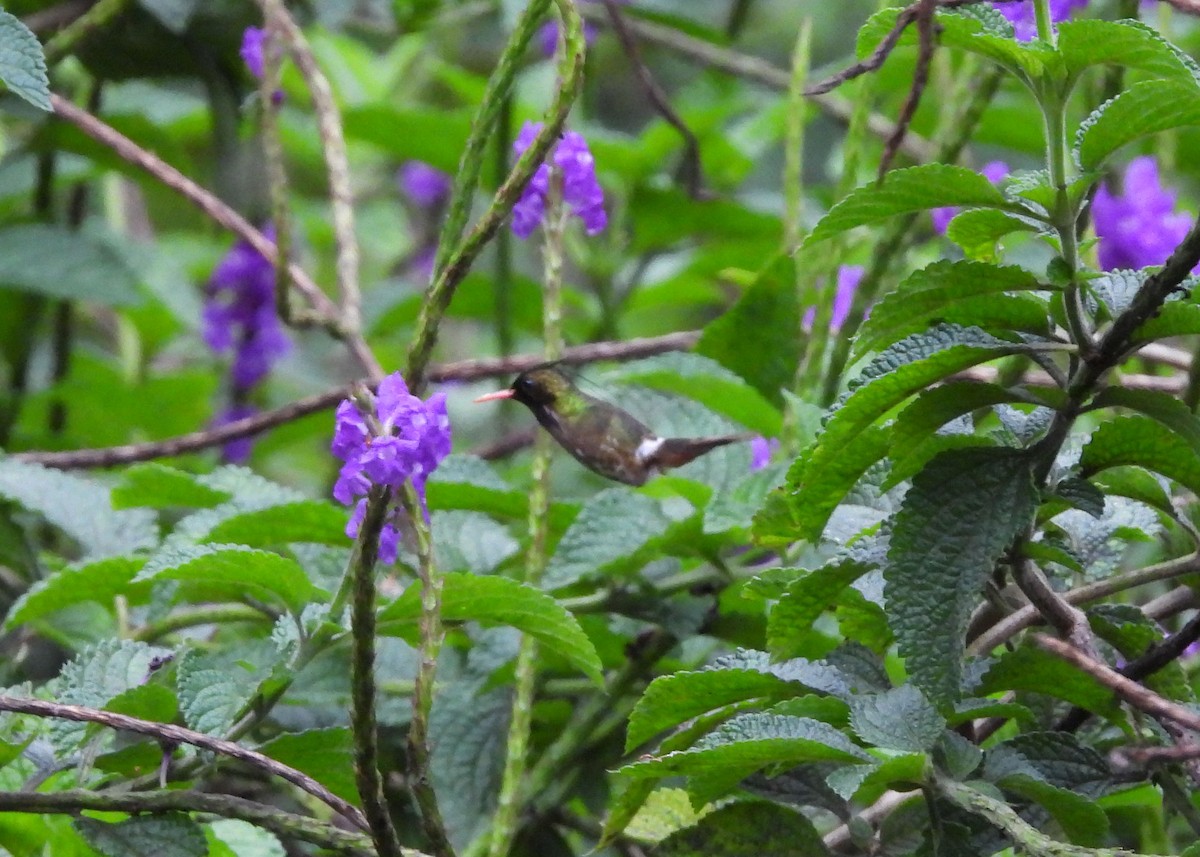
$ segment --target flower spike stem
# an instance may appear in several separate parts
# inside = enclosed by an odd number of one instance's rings
[[[505,94],[510,90],[518,62],[548,3],[543,0],[533,0],[523,14],[490,82],[460,165],[446,225],[439,240],[439,255],[433,280],[425,294],[412,343],[408,352],[404,375],[414,393],[420,394],[440,323],[457,286],[485,245],[496,233],[533,175],[559,137],[582,83],[585,45],[580,16],[571,0],[555,0],[563,19],[565,50],[559,68],[559,85],[541,131],[527,150],[520,156],[484,214],[460,241],[458,237],[469,214],[470,199],[481,169],[482,151],[473,155],[474,147],[482,147],[494,124]]]
[[[415,530],[418,561],[418,575],[421,587],[420,643],[418,669],[414,682],[412,700],[413,712],[408,734],[409,781],[432,853],[438,857],[454,857],[454,851],[447,835],[431,778],[430,756],[428,735],[437,663],[444,635],[441,619],[442,580],[434,564],[431,532],[411,482],[402,491],[402,502]]]
[[[373,488],[369,496],[366,511],[352,555],[355,561],[348,571],[353,580],[351,615],[352,653],[351,676],[351,724],[354,748],[356,784],[375,846],[381,857],[402,857],[402,851],[386,805],[378,762],[378,740],[375,710],[376,691],[374,670],[375,652],[375,571],[379,542],[391,497],[387,488]]]
[[[523,635],[521,641],[515,667],[515,691],[507,741],[505,762],[496,813],[491,826],[489,857],[507,857],[518,831],[523,782],[525,778],[537,669],[537,644],[531,636]],[[544,226],[543,258],[544,272],[543,301],[544,353],[547,362],[557,360],[561,355],[563,346],[561,328],[565,230],[568,214],[562,195],[562,176],[556,169],[551,175]],[[527,583],[537,586],[546,567],[549,512],[549,469],[553,445],[548,434],[538,432],[532,470],[533,480],[529,510],[530,545],[525,565]]]

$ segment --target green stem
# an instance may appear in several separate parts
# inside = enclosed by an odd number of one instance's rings
[[[455,191],[450,204],[450,216],[439,240],[439,256],[433,281],[425,294],[412,343],[408,352],[404,375],[411,390],[418,392],[423,389],[425,374],[441,320],[457,287],[484,246],[493,236],[518,200],[522,191],[559,137],[568,113],[578,94],[582,81],[585,46],[581,20],[571,0],[555,0],[563,20],[565,49],[559,68],[560,82],[542,128],[530,146],[518,159],[507,179],[497,191],[489,208],[466,236],[459,240],[469,212],[471,191],[477,185],[484,142],[491,133],[504,96],[510,90],[517,63],[550,0],[531,0],[509,42],[491,79],[461,162]],[[472,154],[475,145],[480,152]]]
[[[492,826],[489,857],[505,857],[511,849],[519,828],[522,786],[528,754],[537,672],[537,644],[533,637],[525,634],[521,640],[515,667],[515,687],[501,788]],[[551,173],[543,232],[543,255],[544,275],[543,300],[544,355],[548,361],[559,359],[563,348],[561,324],[565,234],[567,223],[567,211],[562,198],[562,176],[556,168]],[[525,566],[525,582],[537,587],[546,566],[549,531],[550,488],[549,473],[553,445],[546,433],[539,433],[533,467],[533,486],[530,497],[529,514],[530,545]]]
[[[784,172],[785,218],[784,222],[785,250],[792,252],[798,247],[803,236],[802,210],[804,193],[803,182],[803,159],[804,131],[809,118],[806,99],[803,92],[809,73],[812,25],[810,18],[805,18],[801,24],[793,52],[791,81],[787,95],[787,110],[784,158]]]
[[[493,281],[494,299],[494,320],[496,336],[496,345],[499,355],[507,356],[513,351],[512,294],[512,237],[508,231],[503,229],[497,232]],[[497,187],[509,173],[512,135],[513,96],[510,91],[504,96],[496,126],[495,179]]]
[[[440,857],[453,857],[454,850],[448,838],[431,777],[429,741],[429,727],[436,677],[437,660],[445,637],[441,619],[441,605],[443,581],[435,566],[431,533],[424,509],[414,489],[408,484],[403,494],[404,506],[412,522],[416,540],[418,563],[417,572],[421,587],[420,639],[418,669],[413,683],[412,702],[413,713],[408,733],[409,780],[412,793],[419,809],[424,830],[434,854]]]
[[[48,66],[52,66],[76,49],[79,43],[93,31],[107,24],[131,4],[131,0],[100,0],[94,6],[46,42],[44,49],[45,60]]]
[[[1034,5],[1037,33],[1039,39],[1048,43],[1053,44],[1055,40],[1055,34],[1051,17],[1049,4],[1049,0],[1034,0]]]
[[[357,560],[353,566],[353,598],[351,606],[352,657],[351,662],[351,725],[354,747],[356,785],[376,848],[382,857],[402,857],[399,841],[386,804],[378,761],[378,739],[375,706],[375,570],[379,541],[389,508],[391,498],[389,489],[376,487],[368,495],[366,511],[356,540]]]
[[[266,35],[263,56],[263,73],[258,90],[258,98],[261,115],[262,144],[267,175],[272,221],[275,231],[276,260],[275,265],[275,300],[276,312],[285,324],[292,325],[295,319],[291,299],[290,255],[291,221],[289,199],[289,186],[279,125],[279,107],[273,95],[281,88],[282,42],[277,18],[264,8],[264,20]]]

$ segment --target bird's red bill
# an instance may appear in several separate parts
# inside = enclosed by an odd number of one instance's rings
[[[482,395],[472,400],[476,403],[479,403],[496,400],[511,398],[515,394],[511,388],[507,388],[498,391]]]

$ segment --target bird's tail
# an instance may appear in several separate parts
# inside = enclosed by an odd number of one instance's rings
[[[664,439],[648,464],[659,469],[675,468],[684,465],[716,448],[733,443],[752,440],[756,435],[750,434],[736,434],[723,436],[700,438],[670,438]]]

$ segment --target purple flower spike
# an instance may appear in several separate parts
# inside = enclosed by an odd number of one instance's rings
[[[209,347],[218,354],[233,350],[231,377],[234,390],[245,391],[255,386],[290,349],[290,340],[275,311],[274,296],[274,271],[272,265],[246,242],[239,241],[222,260],[214,272],[207,288],[207,298],[203,311],[202,334]],[[273,231],[269,226],[264,234],[273,239]]]
[[[938,234],[945,234],[950,222],[962,209],[950,206],[931,209],[930,214],[934,231]],[[981,168],[980,173],[994,185],[998,185],[1010,172],[1009,166],[1004,161],[993,161],[986,164]]]
[[[229,464],[243,464],[249,459],[252,449],[254,440],[252,436],[244,436],[225,443],[222,450],[222,462]],[[245,404],[232,406],[217,416],[213,423],[214,427],[218,428],[258,414],[258,409],[251,405]]]
[[[245,29],[240,50],[240,54],[247,67],[256,78],[262,79],[264,72],[264,61],[263,54],[265,38],[265,29],[251,26]]]
[[[408,161],[401,166],[398,177],[402,191],[417,206],[428,209],[441,204],[448,198],[452,184],[449,175],[421,161]]]
[[[334,498],[346,505],[356,505],[346,531],[349,537],[356,537],[365,511],[365,496],[374,485],[401,488],[406,481],[411,481],[418,494],[426,518],[425,482],[451,449],[451,430],[444,393],[437,393],[424,402],[410,393],[401,375],[395,372],[381,381],[373,400],[372,413],[365,415],[354,401],[344,400],[337,409],[331,451],[344,462],[333,489]],[[380,560],[394,562],[398,533],[391,524],[387,524],[381,537]]]
[[[862,266],[852,265],[839,266],[830,322],[830,332],[837,333],[842,328],[849,314],[857,288],[866,271]],[[816,307],[810,307],[805,310],[802,320],[803,329],[810,332],[816,317]]]
[[[751,440],[750,445],[752,455],[751,470],[758,471],[767,467],[773,454],[780,448],[780,442],[774,438],[769,439],[761,435],[755,437]]]
[[[552,171],[560,177],[563,198],[573,213],[582,220],[587,235],[596,235],[607,226],[607,215],[604,208],[603,191],[596,177],[594,159],[583,136],[569,131],[564,133],[545,164],[541,164],[512,211],[512,226],[514,234],[523,239],[528,238],[544,218],[546,197],[549,190]],[[527,150],[542,128],[542,123],[527,123],[522,128],[514,144],[515,151],[519,154]]]
[[[1122,194],[1111,193],[1106,183],[1098,189],[1093,204],[1092,213],[1096,233],[1099,239],[1098,252],[1100,266],[1105,270],[1124,268],[1136,269],[1163,264],[1189,231],[1193,220],[1190,214],[1175,211],[1176,194],[1162,185],[1156,163],[1151,156],[1134,158],[1125,171]]]
[[[1003,3],[995,7],[1013,26],[1017,40],[1025,42],[1033,40],[1037,35],[1036,16],[1032,0],[1022,0],[1022,2]],[[1074,10],[1085,7],[1089,0],[1050,0],[1050,14],[1052,23],[1057,23],[1070,17]]]

